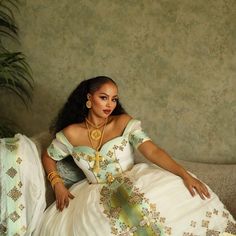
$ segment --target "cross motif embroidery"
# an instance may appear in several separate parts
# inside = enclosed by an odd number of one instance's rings
[[[95,155],[94,157],[90,156],[89,159],[89,161],[95,161],[93,168],[93,172],[98,173],[100,170],[100,162],[103,162],[103,157],[101,156],[99,151],[96,151]]]

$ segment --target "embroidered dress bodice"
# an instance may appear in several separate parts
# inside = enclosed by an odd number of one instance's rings
[[[61,131],[56,134],[56,138],[48,148],[48,153],[53,159],[57,161],[61,160],[70,154],[74,159],[75,163],[82,169],[87,178],[90,183],[103,183],[110,182],[114,177],[118,176],[122,173],[132,168],[134,164],[133,154],[134,148],[138,148],[140,144],[151,139],[141,130],[141,122],[132,118],[128,123],[122,135],[114,138],[103,144],[99,151],[100,155],[100,170],[97,174],[93,171],[93,167],[95,163],[95,155],[96,151],[92,148],[88,146],[72,146],[63,133],[63,131]]]

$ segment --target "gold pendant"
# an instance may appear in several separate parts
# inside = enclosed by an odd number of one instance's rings
[[[98,140],[101,138],[101,131],[99,129],[95,129],[91,131],[90,134],[92,139],[97,141]]]

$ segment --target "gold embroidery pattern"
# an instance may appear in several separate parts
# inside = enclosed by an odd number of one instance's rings
[[[12,152],[16,150],[18,147],[18,146],[19,145],[15,144],[6,143],[5,146],[8,150]]]
[[[52,143],[51,144],[48,148],[47,150],[50,156],[54,157],[55,159],[59,159],[60,160],[64,158],[64,155],[58,153],[60,152],[56,151],[59,149]]]
[[[197,222],[195,221],[191,221],[191,222],[190,226],[195,227],[196,227]]]
[[[13,199],[15,201],[17,201],[22,194],[18,189],[14,186],[8,193],[7,195]]]
[[[213,212],[213,214],[218,215],[218,210],[214,209]]]
[[[71,154],[73,157],[74,158],[79,161],[80,161],[80,156],[83,156],[81,155],[85,153],[79,152],[81,153],[74,152]]]
[[[165,232],[167,235],[171,235],[172,233],[172,228],[167,226],[164,227],[165,231]]]
[[[7,229],[6,226],[1,223],[0,226],[0,235],[2,235],[6,234]]]
[[[6,174],[12,178],[14,178],[17,173],[16,169],[12,167],[6,171]]]
[[[111,158],[112,158],[113,154],[113,152],[109,150],[107,154],[106,155]]]
[[[18,164],[21,164],[22,160],[19,156],[16,161]]]
[[[202,220],[202,227],[204,227],[208,228],[209,224],[209,221],[205,220]]]
[[[127,145],[128,141],[124,139],[123,140],[121,143],[123,147],[124,146],[125,147]]]
[[[228,219],[230,216],[228,212],[226,211],[222,211],[222,215],[220,212],[219,214],[219,210],[213,209],[211,213],[211,211],[206,211],[205,216],[208,217],[209,220],[203,219],[201,223],[201,227],[206,228],[206,236],[220,236],[222,232],[216,230],[210,229],[210,223],[209,218],[218,217],[222,217]],[[236,223],[231,222],[233,221],[228,220],[226,230],[225,228],[225,233],[229,233],[234,234],[236,235]],[[191,227],[195,227],[197,226],[197,222],[192,220],[190,224]],[[183,236],[187,236],[192,235],[190,236],[194,235],[189,232],[185,232],[183,235]]]
[[[226,226],[225,232],[230,233],[236,235],[236,223],[231,222],[233,221],[228,221],[227,224],[227,228]]]
[[[171,228],[167,226],[164,228],[162,223],[166,222],[165,221],[165,217],[160,217],[160,212],[157,212],[155,204],[150,204],[148,199],[144,197],[144,193],[141,193],[138,188],[133,185],[132,181],[129,178],[120,176],[115,178],[113,182],[109,184],[104,184],[101,190],[100,194],[100,203],[104,209],[104,213],[110,220],[111,227],[111,231],[113,234],[121,236],[137,234],[141,232],[146,233],[145,235],[164,235],[164,230],[171,236]],[[125,220],[129,217],[129,221]]]
[[[161,217],[160,216],[160,221],[161,223],[165,223],[166,219],[167,218]]]
[[[23,185],[21,181],[20,180],[18,184],[18,185],[20,189]]]
[[[9,217],[13,222],[15,222],[20,218],[19,214],[15,211],[13,212],[9,215]]]
[[[219,231],[211,230],[208,229],[206,233],[206,236],[219,236],[220,234],[220,232]]]
[[[142,143],[143,143],[144,139],[145,138],[140,138],[135,135],[137,134],[130,134],[129,137],[130,141],[135,145],[133,146],[136,146]]]
[[[206,213],[206,217],[207,217],[211,218],[212,214],[212,212],[207,211]]]
[[[20,204],[19,207],[20,210],[23,210],[25,208],[23,204]]]
[[[229,217],[229,213],[223,211],[222,216],[228,219]]]

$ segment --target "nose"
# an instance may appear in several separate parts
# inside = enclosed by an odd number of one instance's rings
[[[111,101],[109,100],[107,100],[106,106],[109,107],[111,106]]]

